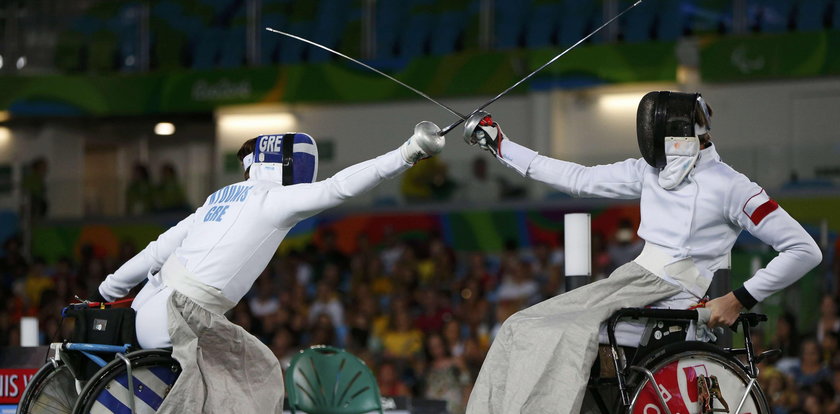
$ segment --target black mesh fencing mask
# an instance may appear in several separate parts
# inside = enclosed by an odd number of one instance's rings
[[[710,124],[710,112],[699,93],[686,93],[663,91],[647,93],[640,102],[637,113],[637,138],[641,154],[648,164],[656,168],[663,168],[666,164],[665,146],[664,141],[666,137],[691,137],[708,132]]]

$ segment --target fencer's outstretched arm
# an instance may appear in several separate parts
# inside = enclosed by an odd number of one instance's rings
[[[107,276],[98,289],[101,296],[109,301],[126,296],[131,289],[146,279],[149,271],[159,270],[165,261],[183,241],[194,222],[195,214],[193,213],[173,227],[160,235],[157,240],[152,242],[140,252],[117,269],[114,273]]]
[[[746,308],[750,308],[773,294],[785,288],[798,280],[822,261],[822,253],[814,240],[800,224],[767,195],[761,187],[744,177],[731,187],[726,204],[727,214],[732,223],[740,227],[770,246],[779,253],[764,268],[760,269],[738,289],[733,292],[738,299]]]
[[[269,205],[284,209],[288,214],[280,215],[278,226],[289,226],[326,209],[337,206],[347,199],[368,191],[385,179],[390,179],[405,171],[421,159],[441,153],[445,144],[445,138],[439,135],[440,128],[427,120],[416,125],[413,135],[399,148],[370,160],[353,165],[344,169],[328,179],[314,183],[280,187],[268,194]]]
[[[591,197],[621,199],[638,199],[641,195],[643,171],[648,167],[643,159],[630,159],[616,163],[589,167],[540,155],[536,152],[505,138],[500,145],[501,150],[499,160],[505,165],[512,168],[523,175],[548,184],[557,189],[574,197]]]
[[[465,122],[465,136],[468,143],[478,145],[492,154],[505,165],[515,170],[520,174],[548,184],[561,191],[575,197],[592,197],[626,199],[635,199],[641,196],[643,174],[648,165],[641,159],[631,159],[613,164],[590,167],[542,156],[535,151],[511,141],[502,131],[500,126],[486,112],[477,112]]]

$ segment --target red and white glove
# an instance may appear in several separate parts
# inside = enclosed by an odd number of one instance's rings
[[[501,143],[504,138],[504,136],[499,125],[494,121],[489,113],[482,111],[478,111],[469,117],[465,122],[464,140],[471,145],[479,145],[479,147],[488,151],[497,157],[501,157]]]

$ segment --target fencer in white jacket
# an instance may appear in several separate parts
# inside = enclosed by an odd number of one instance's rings
[[[173,356],[181,365],[182,373],[160,407],[150,407],[160,413],[200,412],[205,413],[251,412],[256,413],[282,412],[284,388],[279,363],[270,350],[255,337],[226,319],[223,314],[239,302],[262,272],[290,229],[300,221],[371,189],[383,180],[395,177],[422,159],[441,152],[445,143],[436,124],[423,121],[416,126],[413,134],[401,147],[373,159],[349,167],[325,180],[316,182],[318,154],[314,140],[307,134],[295,133],[264,135],[246,142],[239,153],[247,180],[226,186],[211,194],[195,212],[164,233],[102,282],[97,292],[108,301],[125,296],[131,288],[148,279],[131,306],[136,310],[136,333],[142,348],[173,348]]]
[[[345,200],[368,191],[385,179],[393,178],[412,166],[420,159],[440,153],[444,145],[444,138],[437,135],[440,129],[429,121],[417,125],[414,135],[399,148],[373,159],[349,167],[322,181],[315,181],[317,170],[317,148],[312,138],[305,134],[286,134],[261,136],[255,141],[258,148],[263,145],[263,151],[256,151],[256,160],[253,153],[243,155],[247,180],[223,187],[206,198],[206,202],[192,214],[168,230],[104,280],[99,287],[99,292],[106,301],[124,297],[132,288],[150,276],[154,279],[169,257],[174,257],[202,283],[218,290],[232,304],[238,303],[264,269],[286,235],[295,224],[324,210],[339,205]],[[168,295],[157,292],[172,289],[163,286],[167,283],[148,283],[132,304],[136,310],[138,339],[142,348],[157,348],[171,346],[166,328],[165,302]],[[284,183],[282,145],[294,139],[292,167],[296,182]],[[275,145],[276,151],[265,150]],[[277,160],[267,159],[279,156]]]
[[[821,261],[821,252],[810,235],[757,184],[721,161],[710,135],[711,110],[699,94],[653,92],[645,96],[639,106],[637,132],[643,158],[590,167],[546,157],[509,140],[488,114],[480,112],[467,121],[467,139],[490,151],[499,161],[523,175],[546,183],[571,196],[640,200],[641,221],[638,234],[646,243],[641,256],[616,270],[609,278],[550,299],[519,312],[505,322],[486,359],[469,402],[468,413],[578,413],[590,370],[596,355],[599,325],[620,307],[637,306],[684,309],[704,296],[715,271],[724,265],[739,233],[744,229],[772,247],[778,255],[733,292],[707,302],[711,313],[710,326],[734,324],[742,307],[749,308],[799,279]]]

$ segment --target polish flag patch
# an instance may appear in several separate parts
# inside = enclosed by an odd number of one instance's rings
[[[777,202],[769,197],[763,189],[760,192],[754,195],[749,199],[747,201],[743,207],[743,211],[751,220],[757,226],[767,215],[776,210],[779,206]]]

